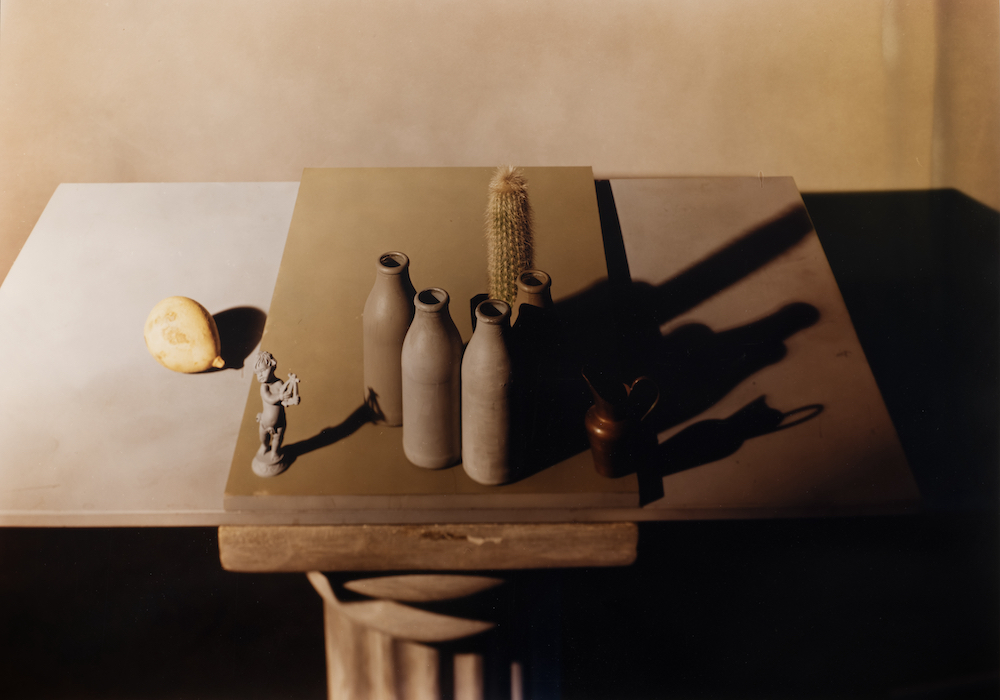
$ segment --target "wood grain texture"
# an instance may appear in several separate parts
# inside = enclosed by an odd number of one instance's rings
[[[527,524],[271,526],[223,526],[219,528],[220,561],[226,570],[248,572],[367,571],[403,570],[470,570],[556,568],[588,566],[625,566],[635,561],[639,528],[633,523],[534,523]]]

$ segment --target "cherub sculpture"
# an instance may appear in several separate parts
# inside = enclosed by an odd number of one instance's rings
[[[254,369],[257,380],[261,383],[260,391],[263,407],[262,412],[257,414],[261,445],[253,459],[252,466],[254,473],[262,477],[274,476],[285,470],[288,464],[281,450],[281,446],[286,426],[285,406],[297,405],[300,401],[298,390],[299,381],[294,373],[289,373],[287,381],[283,382],[275,377],[276,361],[272,355],[264,350],[257,354]]]

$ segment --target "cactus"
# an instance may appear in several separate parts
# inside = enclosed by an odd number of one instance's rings
[[[522,172],[512,166],[504,166],[497,169],[489,185],[489,200],[486,215],[486,227],[489,288],[489,297],[514,305],[517,293],[517,279],[521,272],[533,266],[532,227],[532,214],[528,198],[526,182]]]

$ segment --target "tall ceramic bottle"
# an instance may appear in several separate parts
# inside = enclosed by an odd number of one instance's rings
[[[403,449],[406,456],[416,466],[435,469],[457,464],[461,458],[461,375],[462,339],[449,313],[449,296],[444,289],[430,288],[419,292],[414,299],[415,315],[402,346],[402,362]]]
[[[402,399],[401,354],[404,339],[414,314],[413,300],[415,292],[409,276],[409,258],[401,252],[388,252],[379,257],[376,267],[376,280],[365,304],[363,319],[364,397],[377,423],[393,426],[401,425],[403,420]]]
[[[510,306],[504,301],[487,299],[476,308],[476,328],[466,350],[462,364],[462,454],[463,466],[469,477],[480,484],[495,485],[506,483],[512,476],[512,439],[511,428],[512,384],[512,365],[508,341]]]

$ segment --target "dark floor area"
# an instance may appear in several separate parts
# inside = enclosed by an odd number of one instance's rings
[[[998,646],[997,518],[985,513],[944,513],[905,517],[653,524],[641,528],[639,561],[631,568],[522,573],[508,577],[508,603],[515,607],[545,602],[529,620],[502,611],[496,619],[519,628],[534,698],[996,698]],[[321,602],[303,575],[237,575],[220,570],[214,529],[7,530],[0,532],[2,653],[0,657],[0,696],[14,698],[323,698],[325,689]]]
[[[954,190],[928,192],[813,194],[804,197],[926,502],[920,514],[885,517],[642,524],[638,563],[626,569],[521,572],[509,576],[498,617],[521,647],[531,670],[527,684],[533,698],[820,698],[979,699],[1000,695],[1000,523],[998,517],[1000,290],[1000,216]],[[0,698],[324,698],[325,675],[321,601],[302,574],[230,574],[219,567],[216,532],[213,528],[151,529],[0,529]]]
[[[996,518],[983,515],[927,515],[915,517],[659,524],[642,528],[638,563],[627,573],[616,571],[588,571],[585,576],[563,578],[563,689],[565,698],[984,698],[997,696],[998,623]]]

